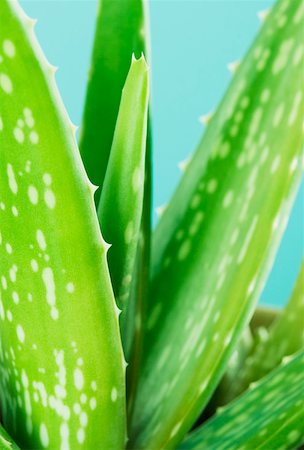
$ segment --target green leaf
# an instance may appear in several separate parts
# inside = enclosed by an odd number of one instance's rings
[[[21,448],[123,448],[125,439],[125,408],[124,363],[119,333],[118,318],[106,261],[106,246],[101,236],[93,199],[93,188],[85,173],[78,150],[72,125],[65,111],[56,87],[53,69],[46,60],[34,36],[33,21],[26,17],[16,1],[0,0],[0,46],[1,50],[0,83],[0,219],[1,226],[0,253],[1,268],[0,329],[0,383],[1,415],[5,427]]]
[[[208,417],[213,414],[218,407],[226,404],[236,397],[236,392],[239,388],[239,384],[238,380],[242,379],[247,358],[249,358],[256,344],[256,335],[257,331],[261,326],[265,330],[269,329],[271,324],[282,314],[281,310],[258,305],[250,322],[250,326],[246,327],[230,358],[226,368],[226,371],[220,383],[212,397],[207,407]]]
[[[246,327],[241,336],[227,364],[225,373],[211,399],[206,409],[205,416],[207,412],[207,417],[213,415],[217,408],[228,403],[236,397],[235,393],[236,379],[241,376],[246,361],[252,350],[254,344],[254,340],[251,332],[250,327]]]
[[[253,349],[249,354],[245,362],[245,366],[234,378],[233,397],[245,390],[251,382],[258,380],[281,363],[283,357],[295,353],[304,347],[303,321],[304,313],[304,264],[303,262],[291,297],[286,307],[282,313],[268,330],[264,327],[257,330],[257,342]]]
[[[129,304],[126,320],[126,327],[127,333],[124,339],[125,352],[126,357],[129,362],[127,373],[127,396],[128,418],[131,416],[134,402],[134,397],[136,390],[140,371],[143,343],[143,325],[146,319],[146,307],[148,294],[150,261],[151,253],[151,216],[152,194],[152,148],[151,121],[149,117],[148,123],[146,149],[144,191],[142,219],[137,251],[137,254]]]
[[[201,450],[242,450],[297,449],[304,441],[303,423],[304,419],[304,395],[303,384],[304,352],[301,352],[276,370],[272,372],[266,377],[228,406],[220,410],[217,415],[201,427],[189,435],[178,449]]]
[[[203,409],[219,381],[240,334],[249,321],[269,273],[296,194],[301,180],[302,170],[300,161],[302,157],[304,102],[302,76],[303,55],[301,18],[303,13],[301,1],[280,0],[273,9],[253,46],[237,71],[225,97],[209,124],[206,132],[174,196],[159,223],[153,241],[151,294],[147,320],[143,366],[134,411],[130,436],[130,448],[172,448],[177,444]]]
[[[140,0],[125,0],[121,2],[109,0],[99,0],[98,16],[97,20],[93,53],[85,105],[80,145],[81,155],[90,180],[96,185],[102,186],[104,180],[114,133],[115,125],[120,103],[121,94],[130,65],[131,57],[133,53],[139,58],[142,52],[146,54],[145,31],[145,20],[144,2]],[[99,202],[100,190],[95,193],[96,205]]]
[[[102,232],[107,242],[112,244],[108,254],[109,267],[114,291],[118,307],[122,309],[121,322],[122,334],[125,339],[128,330],[126,326],[126,319],[128,304],[130,300],[131,286],[139,238],[143,206],[145,166],[145,156],[147,132],[147,122],[149,89],[148,70],[143,56],[139,60],[133,59],[123,92],[108,166],[98,209],[98,214]]]
[[[149,32],[146,27],[147,19],[147,3],[143,0],[127,0],[121,1],[99,0],[99,7],[92,60],[87,92],[80,143],[81,154],[88,174],[92,182],[98,186],[102,186],[105,178],[122,91],[130,65],[131,57],[133,53],[138,57],[143,53],[149,62]],[[136,266],[132,278],[131,296],[128,310],[127,327],[123,330],[124,350],[129,364],[128,369],[128,394],[132,395],[137,379],[141,355],[142,341],[142,326],[147,294],[149,274],[151,227],[151,130],[149,121],[147,133],[145,183],[141,230],[137,249]],[[95,194],[95,202],[98,207],[101,190],[99,188]]]
[[[10,437],[6,432],[0,425],[0,450],[19,450],[19,448]]]

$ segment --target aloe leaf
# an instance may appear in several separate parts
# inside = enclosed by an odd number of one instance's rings
[[[108,242],[112,244],[108,254],[109,267],[114,291],[118,307],[122,309],[121,322],[122,333],[124,338],[127,332],[126,323],[126,313],[130,297],[132,280],[139,238],[143,204],[145,167],[145,156],[147,132],[147,122],[149,87],[148,70],[143,55],[139,60],[133,59],[123,92],[109,161],[98,209],[98,215],[103,235]]]
[[[255,311],[253,316],[250,322],[250,326],[246,327],[230,358],[226,368],[226,371],[220,383],[210,401],[207,409],[208,417],[213,414],[218,407],[226,404],[237,396],[235,394],[240,392],[240,380],[242,380],[244,376],[244,368],[246,368],[246,361],[251,358],[252,353],[257,345],[257,341],[264,338],[265,334],[269,329],[272,323],[280,317],[282,313],[281,310],[263,306],[259,306]],[[261,337],[259,331],[262,326],[263,332]],[[299,346],[295,351],[299,349]]]
[[[141,363],[143,344],[143,325],[146,319],[146,308],[148,293],[151,250],[151,216],[152,194],[152,146],[151,123],[150,118],[148,120],[146,149],[145,168],[144,191],[142,217],[137,252],[130,298],[126,318],[126,334],[124,337],[124,348],[127,361],[129,361],[127,373],[127,396],[128,418],[129,420],[133,410],[134,398],[137,387]]]
[[[0,450],[19,450],[19,448],[10,437],[6,432],[0,425]]]
[[[86,98],[80,144],[81,154],[88,174],[92,182],[99,186],[103,185],[109,158],[122,91],[129,68],[131,57],[133,53],[138,57],[143,53],[149,62],[149,31],[147,27],[147,3],[143,0],[126,0],[122,2],[109,0],[99,0],[99,5],[91,67]],[[126,333],[127,337],[123,332],[125,354],[129,363],[127,376],[128,380],[128,395],[134,391],[139,367],[142,344],[142,326],[148,287],[151,232],[151,128],[149,119],[147,134],[145,180],[141,230],[136,259],[136,266],[132,277],[131,296],[129,303]],[[101,188],[95,194],[95,200],[97,207],[100,199]]]
[[[2,0],[0,6],[0,38],[1,54],[0,77],[0,217],[1,223],[0,256],[1,265],[0,332],[0,383],[1,415],[5,428],[22,448],[123,448],[125,437],[125,409],[124,362],[119,333],[118,318],[106,260],[107,247],[101,236],[93,199],[93,188],[85,173],[75,139],[75,131],[66,113],[56,87],[53,68],[46,60],[35,38],[32,21],[26,17],[16,1]]]
[[[178,449],[237,450],[297,449],[304,441],[303,423],[304,419],[304,396],[303,383],[304,353],[301,352],[259,382],[236,400],[218,412],[218,414],[204,425],[189,435]]]
[[[87,90],[80,144],[81,155],[87,172],[90,179],[95,185],[102,186],[105,176],[113,138],[116,120],[120,104],[121,94],[130,65],[131,57],[133,53],[139,58],[142,52],[146,53],[146,38],[144,2],[140,0],[125,0],[121,2],[109,0],[99,0],[98,14],[96,28],[92,60]],[[101,191],[95,193],[96,204],[98,204]]]
[[[199,420],[200,423],[214,414],[218,407],[225,405],[235,397],[235,380],[242,376],[241,374],[245,365],[245,362],[250,354],[251,351],[254,344],[254,340],[251,332],[250,327],[246,327],[243,332],[226,366],[225,372],[217,388],[211,398],[207,406]]]
[[[234,378],[234,387],[233,394],[236,396],[248,387],[250,383],[256,381],[266,374],[280,363],[283,357],[294,353],[304,347],[303,321],[304,313],[304,264],[303,262],[291,297],[286,307],[282,313],[269,329],[264,328],[259,328],[257,334],[257,343],[248,357],[245,362],[245,366],[241,372]]]
[[[130,436],[130,448],[173,448],[191,426],[206,404],[220,379],[239,336],[249,321],[269,273],[296,194],[300,183],[302,172],[301,164],[303,139],[302,121],[304,109],[302,77],[303,52],[301,19],[303,14],[301,1],[280,0],[272,10],[252,48],[241,64],[222,103],[211,120],[196,153],[190,163],[173,198],[160,221],[153,239],[151,292],[146,331],[143,365],[134,411]]]

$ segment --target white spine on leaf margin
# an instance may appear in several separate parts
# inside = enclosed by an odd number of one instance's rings
[[[257,13],[257,15],[260,21],[263,22],[265,21],[269,14],[271,9],[265,9],[267,10],[262,10]]]
[[[205,126],[209,124],[210,120],[211,120],[214,113],[213,112],[209,112],[209,113],[203,115],[199,117],[199,122],[204,125],[205,125]]]
[[[189,156],[189,157],[182,161],[178,163],[178,167],[181,172],[185,172],[190,162],[191,162],[192,156]]]
[[[17,0],[10,0],[10,4],[15,14],[19,19],[29,40],[38,62],[43,73],[47,84],[59,111],[63,119],[63,123],[65,127],[67,135],[71,139],[74,152],[74,157],[77,162],[79,170],[81,174],[80,183],[82,178],[83,185],[89,187],[89,200],[91,203],[92,212],[95,211],[94,195],[98,187],[91,183],[86,173],[77,147],[76,132],[78,128],[71,120],[65,108],[55,80],[55,74],[57,71],[57,67],[51,64],[47,59],[39,43],[35,33],[35,25],[37,24],[37,20],[29,17],[20,6]],[[96,219],[97,226],[99,233],[101,247],[106,254],[111,245],[104,240],[99,228],[97,218]]]
[[[235,73],[240,65],[241,62],[239,60],[235,60],[237,61],[234,61],[230,63],[228,63],[227,67],[230,73],[233,74]]]

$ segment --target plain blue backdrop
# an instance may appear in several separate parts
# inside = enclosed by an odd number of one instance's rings
[[[227,69],[227,63],[241,58],[248,48],[259,28],[260,24],[256,13],[271,6],[274,1],[254,0],[209,0],[150,0],[152,59],[152,87],[153,101],[152,106],[154,134],[154,205],[158,206],[167,203],[180,177],[178,162],[186,158],[194,149],[203,131],[203,127],[198,120],[199,116],[214,109],[223,95],[231,76]],[[21,2],[26,12],[32,17],[38,19],[36,30],[41,44],[50,62],[59,67],[57,79],[62,96],[73,123],[80,124],[84,101],[86,80],[89,66],[97,4],[97,0],[22,0]],[[304,208],[304,187],[303,183],[298,197],[274,267],[261,299],[263,304],[281,305],[285,304],[291,290],[303,256]]]

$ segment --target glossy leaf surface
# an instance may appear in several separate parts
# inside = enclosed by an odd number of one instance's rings
[[[222,409],[207,423],[189,435],[178,448],[185,450],[250,450],[254,449],[258,450],[281,449],[297,449],[304,441],[303,423],[304,419],[304,396],[303,381],[304,353],[303,351],[264,378],[252,388],[228,406]]]
[[[146,53],[145,32],[145,19],[144,2],[140,0],[127,0],[121,1],[99,0],[98,12],[91,67],[89,75],[80,146],[82,158],[90,180],[97,186],[102,186],[106,173],[122,91],[130,65],[131,57],[133,52],[138,59],[142,52]],[[94,195],[98,205],[101,189]]]
[[[123,448],[125,439],[125,402],[124,363],[119,333],[117,314],[106,261],[106,246],[101,236],[93,199],[93,188],[86,175],[79,154],[72,125],[65,111],[56,87],[53,68],[46,60],[35,38],[32,21],[26,17],[16,1],[0,0],[0,37],[1,55],[0,78],[0,222],[1,226],[0,253],[1,279],[0,318],[0,391],[2,420],[7,430],[22,448]]]
[[[141,448],[173,448],[192,425],[217,385],[240,334],[249,321],[269,273],[299,185],[302,173],[303,124],[304,102],[302,77],[303,55],[303,5],[301,1],[280,0],[269,15],[257,39],[238,69],[224,99],[209,124],[206,132],[172,200],[161,219],[154,235],[151,292],[147,324],[143,367],[133,417],[130,447]]]
[[[279,365],[284,357],[292,354],[304,347],[304,265],[303,263],[292,294],[285,309],[268,330],[261,327],[257,331],[256,343],[245,362],[244,368],[234,378],[233,396],[237,395],[246,389],[250,383],[258,380]]]
[[[148,82],[148,69],[145,61],[143,57],[138,60],[133,59],[123,92],[108,166],[99,205],[98,214],[104,239],[111,244],[108,256],[109,265],[113,287],[117,303],[122,310],[121,323],[123,337],[126,331],[125,323],[126,319],[126,311],[130,300],[131,286],[134,270],[142,217],[144,189],[146,141],[147,137],[147,122],[149,89]]]

